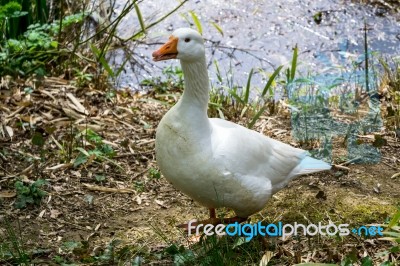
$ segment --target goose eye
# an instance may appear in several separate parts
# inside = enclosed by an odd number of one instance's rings
[[[186,38],[183,40],[187,43],[190,42],[191,39],[190,38]]]

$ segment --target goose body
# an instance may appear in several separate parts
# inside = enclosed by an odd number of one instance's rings
[[[191,29],[183,28],[175,31],[168,42],[152,54],[155,61],[175,58],[180,59],[185,81],[184,93],[178,103],[169,110],[159,123],[156,134],[156,160],[161,171],[167,180],[184,193],[204,206],[210,208],[227,207],[233,209],[239,217],[246,217],[259,211],[264,207],[273,194],[280,190],[292,179],[296,176],[330,169],[331,165],[319,160],[311,158],[306,151],[291,146],[265,136],[257,132],[225,120],[214,118],[208,118],[207,113],[209,84],[203,40],[199,33]]]

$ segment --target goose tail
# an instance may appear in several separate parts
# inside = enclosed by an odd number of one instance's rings
[[[309,156],[305,156],[302,160],[291,172],[288,176],[293,177],[300,175],[309,174],[311,173],[323,171],[330,170],[332,166],[324,161],[315,159]]]

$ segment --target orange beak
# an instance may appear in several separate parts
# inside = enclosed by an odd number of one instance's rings
[[[173,36],[171,36],[168,41],[157,50],[152,53],[153,59],[153,61],[159,61],[171,59],[175,59],[177,57],[178,53],[177,48],[178,42],[178,38]]]

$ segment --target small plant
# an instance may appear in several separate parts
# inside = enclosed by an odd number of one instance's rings
[[[186,248],[182,245],[179,245],[179,248],[176,244],[172,244],[163,251],[168,255],[173,257],[174,265],[182,265],[189,264],[194,262],[195,256],[192,250]]]
[[[388,240],[397,243],[396,247],[397,252],[400,252],[400,245],[399,247],[400,241],[400,208],[394,215],[387,225],[381,225],[387,227],[383,234],[388,237],[383,238],[386,240]]]
[[[15,187],[17,194],[17,199],[15,203],[15,207],[19,209],[25,208],[29,205],[39,205],[43,197],[47,195],[47,192],[44,191],[40,188],[44,185],[47,184],[47,181],[43,179],[39,179],[32,183],[33,184],[26,185],[22,182],[20,181],[16,181],[15,183]]]
[[[187,248],[182,245],[178,245],[174,243],[170,243],[168,247],[164,251],[164,253],[172,257],[175,265],[253,265],[259,261],[259,253],[263,250],[260,241],[250,241],[246,242],[243,237],[239,237],[221,236],[223,237],[201,235],[199,242],[191,245]]]
[[[253,76],[256,72],[252,69],[250,70],[247,81],[246,86],[243,88],[233,84],[232,66],[226,74],[226,78],[227,86],[212,87],[210,94],[209,111],[211,117],[217,115],[224,120],[227,115],[230,120],[238,121],[244,118],[248,128],[253,128],[255,124],[266,109],[273,113],[275,112],[274,86],[276,85],[276,79],[279,75],[283,66],[279,66],[272,74],[268,76],[266,84],[257,96],[251,98],[251,84]],[[222,85],[223,79],[217,62],[214,61],[219,85]]]
[[[20,235],[17,235],[14,228],[9,221],[8,218],[4,218],[0,223],[1,227],[5,229],[4,235],[0,234],[0,265],[12,265],[8,263],[16,265],[30,265],[30,259],[23,245],[23,241]],[[19,225],[19,221],[17,218],[18,230],[21,231]]]
[[[149,169],[149,176],[153,179],[159,179],[161,178],[161,174],[159,170],[155,168],[154,169],[153,167]]]
[[[129,246],[121,246],[122,241],[117,239],[113,239],[105,247],[101,247],[96,254],[91,253],[91,243],[87,241],[70,241],[64,242],[60,248],[61,254],[54,256],[53,259],[57,264],[66,265],[77,265],[72,262],[78,262],[86,264],[95,265],[128,265],[126,262],[132,262],[132,248]],[[71,255],[77,256],[79,261],[71,260]],[[130,263],[129,265],[142,265],[140,264]]]
[[[182,69],[179,67],[175,67],[169,66],[165,68],[164,68],[162,72],[165,78],[158,77],[150,79],[146,79],[141,82],[141,86],[151,87],[156,93],[163,94],[170,91],[183,91],[184,87],[184,81]]]
[[[79,69],[75,69],[75,77],[74,84],[79,87],[85,87],[89,85],[92,81],[94,76],[92,75],[94,74],[83,72],[85,71],[80,71]]]
[[[102,182],[106,180],[106,176],[104,175],[95,174],[94,177],[97,183],[98,182]]]
[[[0,64],[1,68],[0,75],[19,75],[26,76],[34,73],[41,76],[45,75],[50,69],[50,68],[55,66],[54,62],[61,56],[63,56],[63,50],[59,50],[57,38],[60,30],[60,21],[54,21],[53,23],[47,24],[33,24],[29,25],[24,33],[8,39],[3,40],[0,47]],[[82,22],[86,15],[85,13],[80,13],[64,18],[61,30],[63,31],[71,25]],[[1,11],[0,13],[0,26],[1,24]]]
[[[97,133],[90,129],[86,129],[80,134],[95,148],[89,149],[85,149],[81,147],[76,147],[78,148],[74,149],[80,152],[76,158],[74,162],[74,167],[77,167],[83,164],[90,162],[94,160],[106,160],[120,167],[120,166],[109,159],[113,158],[115,156],[115,152],[112,147],[108,144],[103,143],[103,139]]]

